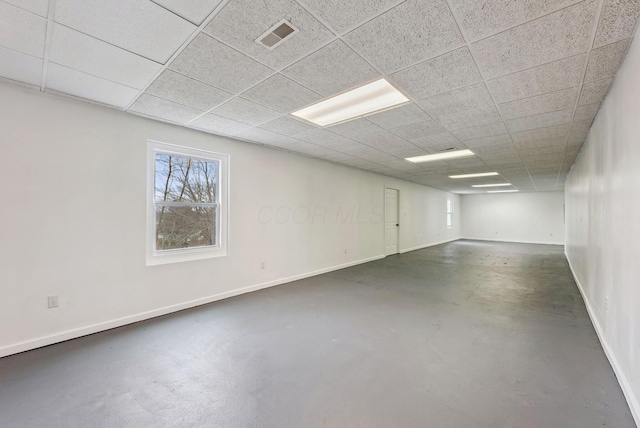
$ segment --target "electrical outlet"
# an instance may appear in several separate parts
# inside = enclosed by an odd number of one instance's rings
[[[265,269],[265,263],[263,260],[261,263],[261,269]]]
[[[59,306],[59,297],[56,295],[52,296],[48,296],[48,308],[54,308]]]

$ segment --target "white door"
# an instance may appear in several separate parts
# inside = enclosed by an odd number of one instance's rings
[[[395,254],[398,253],[398,231],[399,227],[398,220],[398,201],[399,191],[395,189],[385,188],[385,255]]]

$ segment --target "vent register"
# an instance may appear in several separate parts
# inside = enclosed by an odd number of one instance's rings
[[[268,30],[255,40],[255,41],[268,49],[272,50],[282,43],[286,39],[295,34],[298,30],[289,22],[283,19]]]

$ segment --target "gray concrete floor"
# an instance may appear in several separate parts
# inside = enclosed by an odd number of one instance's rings
[[[458,241],[326,274],[40,349],[0,359],[0,425],[4,427],[367,427],[546,427],[635,427],[620,387],[597,339],[560,247],[552,246]]]

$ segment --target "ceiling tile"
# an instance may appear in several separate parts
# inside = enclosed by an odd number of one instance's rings
[[[523,159],[530,158],[537,156],[551,154],[556,155],[560,154],[561,156],[565,150],[565,144],[558,144],[554,146],[547,146],[538,148],[522,149],[518,150],[519,154]]]
[[[416,139],[424,136],[442,133],[446,131],[442,126],[435,121],[431,120],[426,120],[428,121],[419,122],[390,129],[391,132],[399,137],[407,140]]]
[[[296,138],[305,141],[335,150],[341,151],[347,149],[362,147],[362,144],[353,141],[343,136],[333,133],[321,128],[317,128],[310,131],[304,132],[296,135]]]
[[[589,83],[584,85],[583,86],[578,105],[580,106],[588,104],[599,103],[603,100],[607,93],[612,82],[613,78],[608,78]]]
[[[0,76],[5,78],[38,86],[40,86],[43,66],[43,61],[34,57],[12,50],[0,47]]]
[[[538,149],[553,148],[559,146],[565,146],[566,134],[561,136],[535,140],[518,142],[514,143],[515,147],[519,150],[527,150]]]
[[[300,133],[312,131],[319,128],[303,122],[289,115],[285,115],[258,126],[261,128],[284,135],[293,136]]]
[[[448,147],[454,146],[460,144],[456,137],[454,137],[451,133],[447,132],[441,132],[441,133],[426,135],[422,135],[418,137],[409,139],[410,142],[418,146],[426,149],[445,146]]]
[[[290,146],[295,144],[298,140],[290,137],[279,134],[266,130],[258,128],[253,128],[240,132],[233,137],[241,138],[249,141],[272,145],[277,144],[281,145],[285,144]]]
[[[586,54],[582,54],[567,58],[504,76],[487,82],[490,91],[498,103],[503,103],[576,86],[581,83],[584,64],[586,58]]]
[[[11,4],[22,9],[32,12],[46,18],[48,14],[49,0],[4,0],[5,3]]]
[[[626,51],[630,41],[627,39],[592,50],[590,54],[584,81],[589,82],[613,76],[616,72],[624,57]]]
[[[161,65],[152,61],[89,36],[58,24],[54,24],[49,60],[53,62],[79,71],[134,88],[143,89],[161,69]]]
[[[47,89],[50,89],[105,104],[123,108],[127,106],[137,95],[140,91],[68,68],[53,63],[49,63],[46,84]]]
[[[413,150],[417,148],[415,145],[404,140],[397,138],[392,141],[379,141],[373,140],[365,142],[370,146],[376,148],[387,153],[395,154],[397,151]]]
[[[439,0],[408,0],[356,29],[344,37],[345,41],[352,46],[369,62],[386,74],[409,66],[416,63],[436,56],[462,46],[464,41],[445,1]]]
[[[515,144],[524,143],[540,140],[545,140],[553,138],[568,136],[570,125],[561,125],[552,127],[536,129],[519,132],[515,132],[511,134],[513,140]]]
[[[496,135],[480,138],[468,140],[465,140],[465,145],[472,150],[499,145],[503,145],[512,144],[511,138],[509,134],[503,134],[499,135]]]
[[[330,131],[351,139],[355,139],[366,134],[372,134],[383,130],[382,128],[363,118],[356,119],[334,125],[327,128]]]
[[[403,159],[398,159],[394,160],[386,161],[384,163],[385,166],[401,171],[420,171],[423,169],[419,165],[410,162]]]
[[[242,94],[243,97],[283,113],[287,113],[308,105],[320,99],[320,95],[280,74],[276,74],[248,90]]]
[[[482,80],[468,49],[465,47],[411,67],[390,76],[407,94],[417,100],[426,98],[455,89],[477,83]]]
[[[498,34],[473,44],[474,56],[487,79],[501,76],[573,55],[584,52],[589,48],[589,39],[596,11],[597,0],[587,0],[578,4]]]
[[[392,6],[401,2],[403,0],[365,0],[355,1],[333,0],[302,0],[301,3],[303,3],[315,14],[330,25],[338,33],[343,34],[360,24],[379,14]]]
[[[451,115],[494,105],[493,101],[484,83],[480,83],[463,88],[458,89],[431,97],[417,102],[428,114],[437,119]]]
[[[509,142],[500,141],[496,141],[494,145],[489,145],[477,147],[473,147],[472,150],[476,155],[482,156],[486,156],[490,155],[495,157],[506,156],[513,156],[518,155],[514,145]]]
[[[157,62],[164,64],[197,28],[195,26],[158,5],[147,0],[56,0],[55,20],[62,24]]]
[[[254,126],[264,123],[279,117],[281,113],[258,104],[240,97],[236,97],[213,110],[211,113],[220,116],[248,124]]]
[[[567,144],[571,145],[572,144],[580,144],[580,145],[585,141],[588,134],[588,130],[585,132],[581,132],[573,134],[570,134],[568,140],[567,139]]]
[[[404,159],[405,158],[425,155],[430,153],[428,151],[417,147],[413,147],[415,148],[411,148],[399,150],[387,151],[387,153],[391,154],[396,157]]]
[[[238,93],[248,88],[257,82],[265,78],[272,73],[270,69],[235,50],[204,34],[199,34],[168,67],[188,76],[222,89],[234,93]]]
[[[507,133],[507,129],[502,121],[493,123],[452,131],[452,134],[460,140],[463,141],[487,137],[505,134]]]
[[[501,120],[501,117],[497,109],[494,105],[486,105],[488,106],[479,107],[444,116],[438,117],[438,119],[448,130],[452,131],[459,129],[482,125],[496,122]]]
[[[584,121],[588,121],[586,120],[592,121],[595,117],[600,107],[600,103],[589,104],[580,106],[576,108],[575,114],[573,120],[577,122]]]
[[[189,122],[204,112],[154,96],[146,94],[142,94],[129,109],[129,111],[143,114],[148,116],[155,117],[165,120],[182,124]]]
[[[170,70],[166,69],[152,84],[146,91],[146,93],[204,111],[208,110],[216,106],[233,97],[231,93],[224,91]]]
[[[47,21],[41,17],[37,16],[22,9],[0,2],[0,46],[31,55],[39,58],[43,58],[45,45]]]
[[[222,0],[191,0],[187,1],[181,0],[151,0],[196,25],[200,25],[211,12],[220,4]]]
[[[513,119],[545,113],[560,110],[571,108],[575,105],[579,91],[579,87],[573,87],[573,88],[552,92],[506,103],[498,105],[505,120]]]
[[[602,11],[594,44],[594,49],[632,36],[635,25],[637,20],[640,15],[640,2],[637,0],[606,0]]]
[[[341,41],[337,40],[299,61],[282,71],[283,74],[311,89],[325,96],[333,95],[363,84],[380,77],[379,73]]]
[[[587,134],[590,129],[592,122],[592,120],[586,120],[582,121],[575,121],[571,124],[571,128],[570,133],[573,134]]]
[[[566,124],[570,123],[572,121],[573,113],[573,108],[568,108],[570,109],[561,110],[529,116],[507,121],[507,126],[510,132],[518,132],[532,129],[543,128]]]
[[[544,1],[536,0],[509,1],[501,0],[451,0],[452,5],[468,37],[473,41],[499,32],[579,2],[583,0],[548,0]]]
[[[231,135],[237,134],[250,128],[250,125],[209,113],[200,117],[189,124],[189,126],[208,131],[218,134]]]
[[[328,29],[293,0],[273,0],[265,1],[243,0],[235,0],[228,3],[211,21],[205,28],[204,31],[257,60],[271,67],[279,69],[288,65],[319,48],[335,37]],[[284,18],[294,26],[298,31],[287,38],[279,45],[271,50],[256,41],[259,37]]]
[[[366,119],[371,122],[386,129],[407,125],[432,119],[425,113],[414,103],[410,103],[392,109],[366,116]]]

